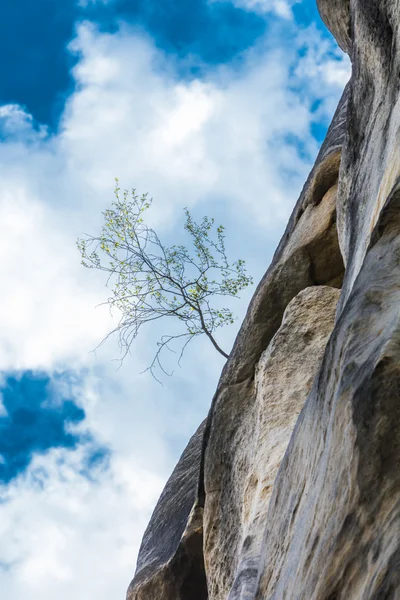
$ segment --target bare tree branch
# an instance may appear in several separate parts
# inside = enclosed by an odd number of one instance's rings
[[[98,237],[85,234],[85,239],[78,239],[77,243],[84,267],[100,269],[108,274],[106,285],[112,287],[112,294],[106,302],[111,308],[117,308],[121,316],[118,326],[104,338],[100,345],[113,334],[118,332],[120,349],[124,349],[123,361],[142,326],[167,317],[172,317],[182,325],[183,331],[174,335],[162,336],[152,363],[147,369],[157,380],[156,369],[169,376],[173,375],[162,366],[161,357],[165,349],[175,353],[171,344],[182,342],[178,360],[179,364],[187,346],[196,337],[205,334],[217,351],[227,359],[229,355],[219,346],[214,334],[216,329],[234,322],[233,314],[227,307],[218,307],[217,300],[222,297],[238,298],[238,293],[252,283],[252,278],[247,275],[244,260],[238,260],[230,265],[226,256],[224,226],[215,227],[213,219],[205,217],[197,224],[186,207],[184,229],[191,239],[191,251],[182,245],[164,246],[156,232],[144,223],[143,216],[153,203],[146,193],[139,197],[133,189],[131,195],[126,189],[122,194],[116,179],[115,198],[112,207],[104,212],[104,225]]]

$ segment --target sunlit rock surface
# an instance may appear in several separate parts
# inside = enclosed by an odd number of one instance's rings
[[[339,290],[325,286],[307,287],[291,301],[285,311],[282,324],[257,364],[253,389],[239,424],[233,418],[223,424],[216,421],[216,432],[224,426],[225,434],[218,446],[234,448],[231,468],[226,469],[221,461],[213,465],[212,478],[207,488],[204,518],[205,537],[204,541],[206,568],[209,585],[208,591],[211,598],[227,599],[231,590],[232,597],[241,597],[239,591],[248,593],[254,589],[268,506],[275,478],[298,416],[310,390],[316,373],[320,366],[327,340],[332,330]],[[224,412],[222,418],[229,418]]]
[[[256,291],[221,378],[206,422],[197,430],[165,488],[145,534],[134,579],[128,590],[128,600],[400,600],[400,23],[400,0],[317,0],[322,18],[353,62],[353,72],[314,167],[306,183],[273,260]]]

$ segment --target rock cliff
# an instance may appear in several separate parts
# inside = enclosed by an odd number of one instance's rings
[[[352,62],[352,74],[317,158],[271,264],[256,291],[222,375],[207,419],[194,435],[169,480],[144,535],[136,572],[127,594],[128,600],[346,600],[389,600],[400,599],[400,0],[317,0],[321,16]]]

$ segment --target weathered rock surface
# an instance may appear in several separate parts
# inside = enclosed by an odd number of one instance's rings
[[[362,266],[371,240],[371,235],[378,221],[383,207],[392,192],[400,174],[400,83],[399,79],[400,65],[400,0],[353,0],[351,4],[352,26],[352,53],[353,73],[349,96],[347,122],[347,133],[344,147],[337,207],[339,239],[346,266],[346,279],[340,306],[345,305]]]
[[[336,306],[340,291],[331,287],[307,287],[290,302],[285,312],[281,326],[258,362],[253,391],[239,425],[232,418],[227,428],[231,439],[230,444],[235,450],[232,467],[229,471],[229,480],[224,477],[225,472],[222,461],[214,468],[222,471],[214,476],[214,483],[218,476],[219,484],[217,489],[206,489],[204,524],[206,535],[204,542],[206,566],[210,598],[227,599],[231,590],[231,597],[240,597],[254,589],[266,515],[275,477],[291,436],[295,423],[310,390],[316,373],[321,363],[327,340],[333,328]]]
[[[335,230],[335,209],[330,188],[335,190],[340,162],[340,152],[343,141],[348,92],[346,88],[313,169],[304,187],[270,267],[257,289],[221,377],[206,424],[202,425],[190,442],[172,475],[157,505],[143,539],[135,577],[128,588],[127,600],[141,600],[150,599],[177,600],[175,575],[170,568],[170,563],[180,546],[179,540],[184,538],[186,527],[190,528],[189,519],[193,505],[203,509],[205,499],[204,484],[204,457],[213,418],[217,406],[230,399],[232,407],[236,406],[237,418],[239,423],[241,407],[247,408],[248,388],[252,390],[255,370],[258,360],[279,327],[285,310],[289,302],[302,290],[313,285],[311,252],[319,265],[319,256],[315,251],[326,235],[330,238]],[[322,212],[324,225],[316,227],[315,242],[309,228],[302,217],[305,211],[321,211],[319,204],[324,197],[326,201]],[[343,277],[344,268],[336,236],[331,260],[337,281]],[[187,471],[188,475],[183,493],[181,474]],[[160,583],[164,586],[161,594],[151,596]],[[189,600],[202,600],[202,586],[198,596],[192,595]],[[199,572],[205,562],[200,556]],[[186,501],[177,501],[181,494]],[[284,250],[290,244],[290,250]],[[328,279],[332,279],[330,270]],[[176,529],[174,523],[180,523]]]
[[[256,291],[217,388],[207,421],[196,433],[167,484],[144,537],[136,575],[127,593],[130,600],[400,600],[400,0],[317,0],[320,13],[341,47],[351,55],[353,71],[314,167],[306,183],[273,260]]]
[[[265,524],[266,530],[259,572],[261,580],[256,598],[328,599],[333,598],[374,599],[400,599],[400,283],[400,211],[395,222],[391,221],[384,229],[380,238],[368,252],[359,276],[328,344],[322,367],[300,417],[274,486],[274,490]]]
[[[196,600],[206,600],[207,596],[203,554],[203,532],[202,517],[203,509],[194,506],[197,498],[200,459],[205,423],[204,421],[191,439],[180,460],[173,472],[155,508],[149,525],[145,532],[139,553],[136,574],[127,592],[127,599],[143,600],[160,598],[182,600],[189,598]]]

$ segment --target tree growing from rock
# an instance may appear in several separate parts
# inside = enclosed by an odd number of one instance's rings
[[[251,284],[253,279],[246,274],[245,262],[241,260],[230,263],[226,255],[224,226],[215,226],[214,220],[205,216],[199,224],[194,221],[188,209],[184,208],[185,218],[184,228],[190,238],[190,247],[179,245],[168,246],[163,244],[156,232],[145,224],[145,214],[153,202],[146,193],[140,196],[134,190],[121,192],[117,179],[112,206],[103,213],[104,223],[99,236],[86,235],[85,239],[78,239],[77,244],[81,254],[83,266],[104,271],[108,274],[107,284],[113,291],[107,302],[111,308],[117,308],[121,316],[118,326],[108,335],[118,332],[120,346],[124,351],[124,358],[143,325],[163,319],[175,319],[183,326],[178,333],[163,334],[157,344],[157,351],[148,369],[154,377],[157,365],[165,374],[161,359],[164,350],[176,351],[176,343],[180,344],[178,363],[187,347],[194,338],[205,335],[216,350],[227,359],[228,355],[219,345],[215,337],[216,330],[235,321],[231,309],[219,306],[223,297],[238,297],[239,292]]]

